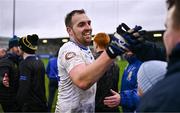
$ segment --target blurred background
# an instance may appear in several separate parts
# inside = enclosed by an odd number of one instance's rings
[[[120,23],[124,22],[131,27],[135,27],[133,26],[138,25],[144,26],[142,27],[149,32],[149,35],[153,35],[152,40],[158,40],[162,37],[162,33],[165,29],[164,25],[166,9],[165,0],[0,0],[0,47],[7,47],[8,41],[6,41],[14,35],[16,35],[20,37],[24,36],[28,34],[38,34],[41,40],[39,49],[38,53],[42,53],[43,54],[47,53],[52,54],[52,52],[58,48],[65,42],[67,41],[68,37],[64,23],[64,19],[67,13],[74,9],[85,9],[87,14],[92,21],[93,34],[100,32],[105,32],[109,34],[113,34],[115,32],[116,28]]]

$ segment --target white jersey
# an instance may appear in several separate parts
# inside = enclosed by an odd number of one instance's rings
[[[96,84],[95,84],[88,89],[87,90],[83,90],[79,88],[75,85],[73,84],[71,79],[70,78],[69,73],[71,70],[73,68],[79,64],[80,64],[84,63],[88,65],[94,61],[94,58],[89,48],[84,49],[80,47],[73,42],[70,41],[70,42],[65,43],[60,49],[58,57],[58,68],[60,79],[58,91],[58,98],[55,112],[58,113],[93,113],[95,108],[95,98],[96,88]]]

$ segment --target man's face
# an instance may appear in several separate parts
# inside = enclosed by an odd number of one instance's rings
[[[6,50],[4,48],[0,48],[0,58],[6,55]]]
[[[89,18],[84,14],[75,14],[72,18],[71,23],[72,23],[71,27],[67,27],[67,30],[70,36],[74,38],[77,42],[85,46],[88,46],[90,44],[91,40],[91,32],[92,34],[91,22]]]
[[[178,42],[179,37],[178,34],[179,30],[178,32],[175,28],[174,30],[173,23],[173,19],[172,19],[173,17],[172,16],[175,8],[174,6],[170,9],[169,10],[167,14],[166,21],[165,26],[166,24],[166,31],[165,31],[163,39],[166,49],[167,56],[169,56],[171,54],[172,50],[176,45]]]
[[[15,46],[11,48],[11,51],[17,55],[20,56],[20,48],[17,46]]]
[[[19,50],[19,56],[23,56],[24,52],[20,49]]]
[[[123,58],[127,60],[127,59],[131,58],[134,54],[130,51],[127,51],[129,52],[125,52],[123,55]]]

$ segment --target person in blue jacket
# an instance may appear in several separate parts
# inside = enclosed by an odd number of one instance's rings
[[[58,74],[57,62],[58,50],[54,57],[50,58],[46,68],[46,73],[49,79],[49,89],[48,104],[48,111],[51,111],[52,107],[52,105],[55,95],[55,93],[58,88],[58,79],[59,81]]]
[[[122,106],[123,112],[134,112],[136,109],[139,101],[139,97],[137,91],[138,86],[137,83],[137,73],[142,62],[138,59],[137,58],[131,51],[128,51],[124,56],[124,57],[128,62],[129,63],[124,72],[122,76],[121,89],[120,93],[118,93],[112,90],[113,96],[106,97],[104,101],[104,104],[110,107],[115,107],[119,105]]]

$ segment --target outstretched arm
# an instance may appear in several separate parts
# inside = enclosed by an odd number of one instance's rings
[[[154,43],[152,42],[147,41],[148,39],[147,35],[145,30],[140,30],[143,28],[139,26],[135,26],[135,28],[129,28],[126,24],[122,23],[117,28],[117,34],[123,38],[129,47],[130,50],[142,61],[155,60],[159,60],[166,61],[166,52],[164,47],[160,47]]]
[[[133,53],[135,53],[138,58],[142,61],[155,60],[167,61],[166,60],[166,52],[164,47],[157,46],[155,43],[149,42],[145,41],[147,42],[143,42],[136,45],[132,45],[132,49]]]

